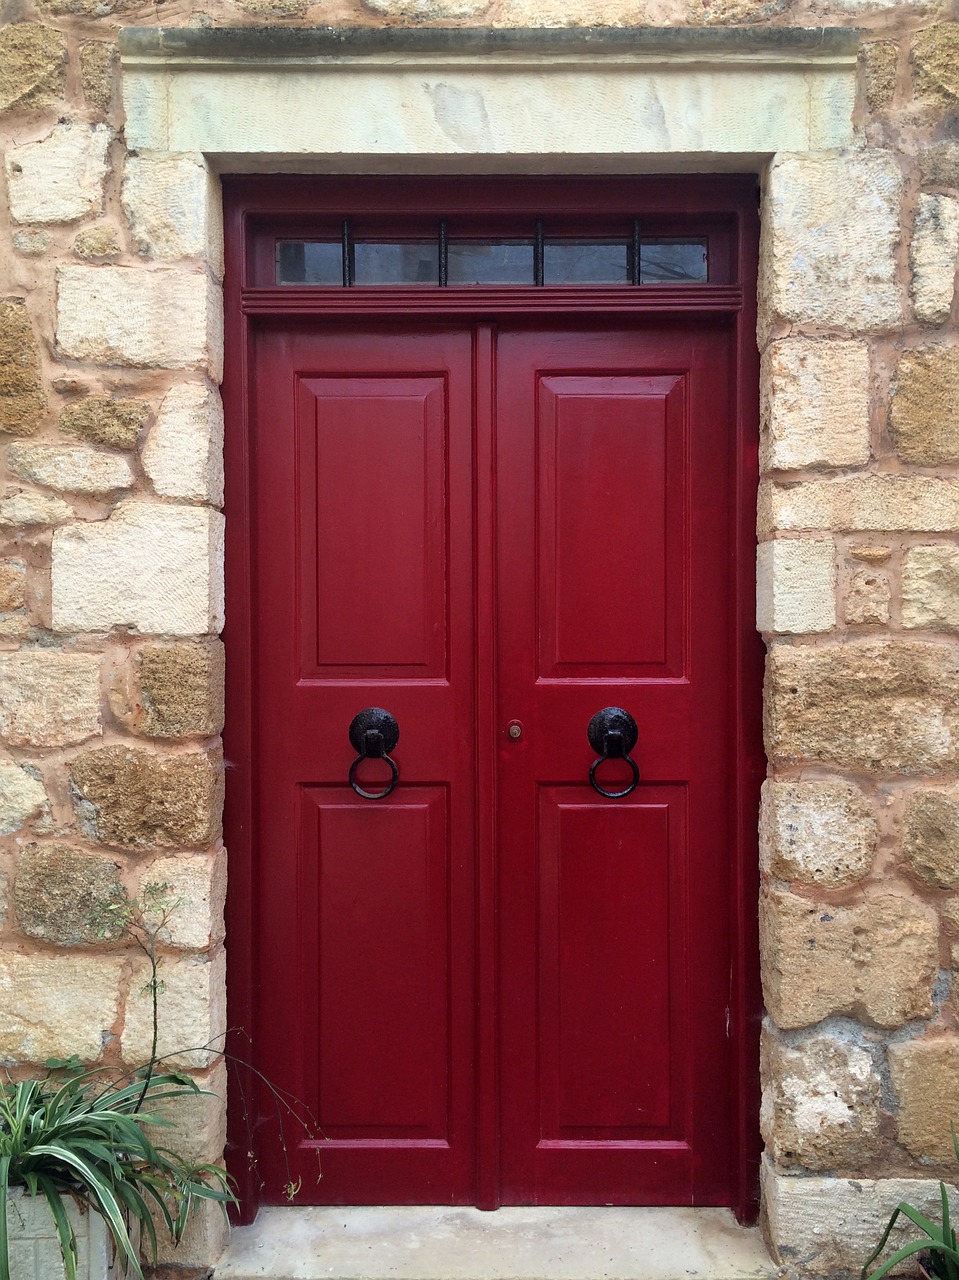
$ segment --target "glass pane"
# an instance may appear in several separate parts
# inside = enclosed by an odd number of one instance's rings
[[[277,244],[276,283],[282,285],[343,285],[342,265],[342,245],[338,242],[319,242],[288,240],[279,240]]]
[[[626,241],[571,241],[547,241],[544,246],[544,281],[547,285],[599,283],[628,284],[630,280],[628,253]]]
[[[438,247],[435,241],[430,243],[368,242],[356,242],[354,246],[354,280],[357,285],[422,284],[438,285]]]
[[[708,277],[707,239],[695,239],[663,238],[645,239],[641,241],[641,284],[660,284],[706,282]]]
[[[448,284],[453,285],[492,284],[534,284],[533,245],[528,242],[451,242],[448,247]]]

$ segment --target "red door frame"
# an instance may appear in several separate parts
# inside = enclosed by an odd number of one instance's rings
[[[758,1207],[759,1131],[758,1033],[762,1007],[758,964],[758,795],[765,768],[761,731],[762,645],[755,629],[755,505],[758,482],[758,352],[755,344],[758,231],[756,178],[732,176],[716,178],[571,179],[242,177],[224,179],[225,270],[226,572],[227,719],[224,740],[228,768],[224,830],[230,861],[227,925],[230,948],[228,1007],[235,1056],[256,1063],[257,955],[253,883],[257,802],[253,781],[256,750],[253,673],[254,620],[251,587],[251,472],[248,407],[250,327],[259,315],[359,314],[418,315],[579,314],[726,312],[736,326],[736,445],[731,460],[737,555],[732,574],[735,666],[729,689],[736,775],[730,934],[734,951],[729,988],[738,1190],[733,1207],[741,1221],[753,1221]],[[423,288],[304,289],[253,284],[258,261],[250,248],[257,228],[355,209],[375,209],[386,218],[418,210],[473,212],[478,205],[491,212],[580,216],[608,206],[631,211],[636,217],[719,218],[731,228],[733,284],[707,286],[441,289]],[[230,1092],[230,1162],[240,1184],[242,1221],[251,1221],[259,1204],[257,1178],[246,1157],[259,1117],[249,1115],[239,1087]],[[494,1096],[481,1085],[496,1076],[492,1048],[496,1018],[493,956],[478,957],[477,1018],[479,1097]],[[479,708],[478,749],[493,771],[493,729],[491,699]],[[477,1147],[481,1153],[497,1140],[497,1116],[488,1109],[479,1113]],[[479,918],[493,913],[492,871],[479,866]],[[492,666],[490,619],[479,618],[478,670]],[[479,1205],[496,1203],[491,1188],[479,1185]],[[479,557],[491,556],[491,538],[478,538]],[[479,475],[491,475],[490,459],[478,458]],[[479,492],[480,505],[489,508],[491,495]],[[477,832],[489,848],[491,831]]]

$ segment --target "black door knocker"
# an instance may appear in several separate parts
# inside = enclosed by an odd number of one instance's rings
[[[590,721],[587,730],[589,742],[593,749],[600,754],[589,769],[589,782],[597,793],[608,798],[621,798],[630,794],[636,787],[640,777],[637,765],[629,754],[635,746],[638,738],[637,724],[629,713],[619,707],[606,707],[597,712]],[[598,767],[609,759],[624,759],[631,769],[631,779],[624,789],[613,791],[607,790],[597,781],[596,774]]]
[[[350,767],[348,778],[350,785],[356,794],[366,799],[382,799],[389,795],[397,784],[399,773],[397,765],[389,754],[395,747],[399,738],[399,726],[394,716],[382,708],[370,707],[358,713],[351,722],[349,728],[349,738],[352,745],[359,754]],[[363,759],[384,759],[391,769],[391,777],[384,790],[372,793],[362,788],[355,779],[356,771]]]

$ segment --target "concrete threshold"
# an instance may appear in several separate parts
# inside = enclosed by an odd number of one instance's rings
[[[215,1280],[688,1280],[768,1280],[776,1273],[756,1229],[741,1228],[728,1210],[711,1208],[503,1208],[491,1213],[471,1208],[429,1207],[279,1208],[263,1208],[252,1225],[234,1230],[226,1253],[214,1271]]]

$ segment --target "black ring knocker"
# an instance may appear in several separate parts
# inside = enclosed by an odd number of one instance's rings
[[[635,721],[629,713],[619,707],[606,707],[596,713],[589,722],[587,733],[590,744],[599,754],[589,769],[589,781],[595,791],[606,798],[621,798],[630,794],[637,786],[640,776],[637,765],[629,754],[635,746],[638,738],[638,729]],[[607,759],[624,759],[631,769],[631,780],[623,789],[615,791],[606,790],[596,779],[596,771]]]
[[[352,745],[359,754],[350,767],[348,777],[350,785],[356,794],[367,799],[383,799],[395,789],[399,775],[398,767],[389,754],[395,747],[399,738],[399,727],[395,718],[386,709],[371,707],[363,710],[354,717],[349,726],[349,738]],[[376,792],[365,791],[355,780],[356,768],[367,758],[386,760],[392,775],[384,790]]]

